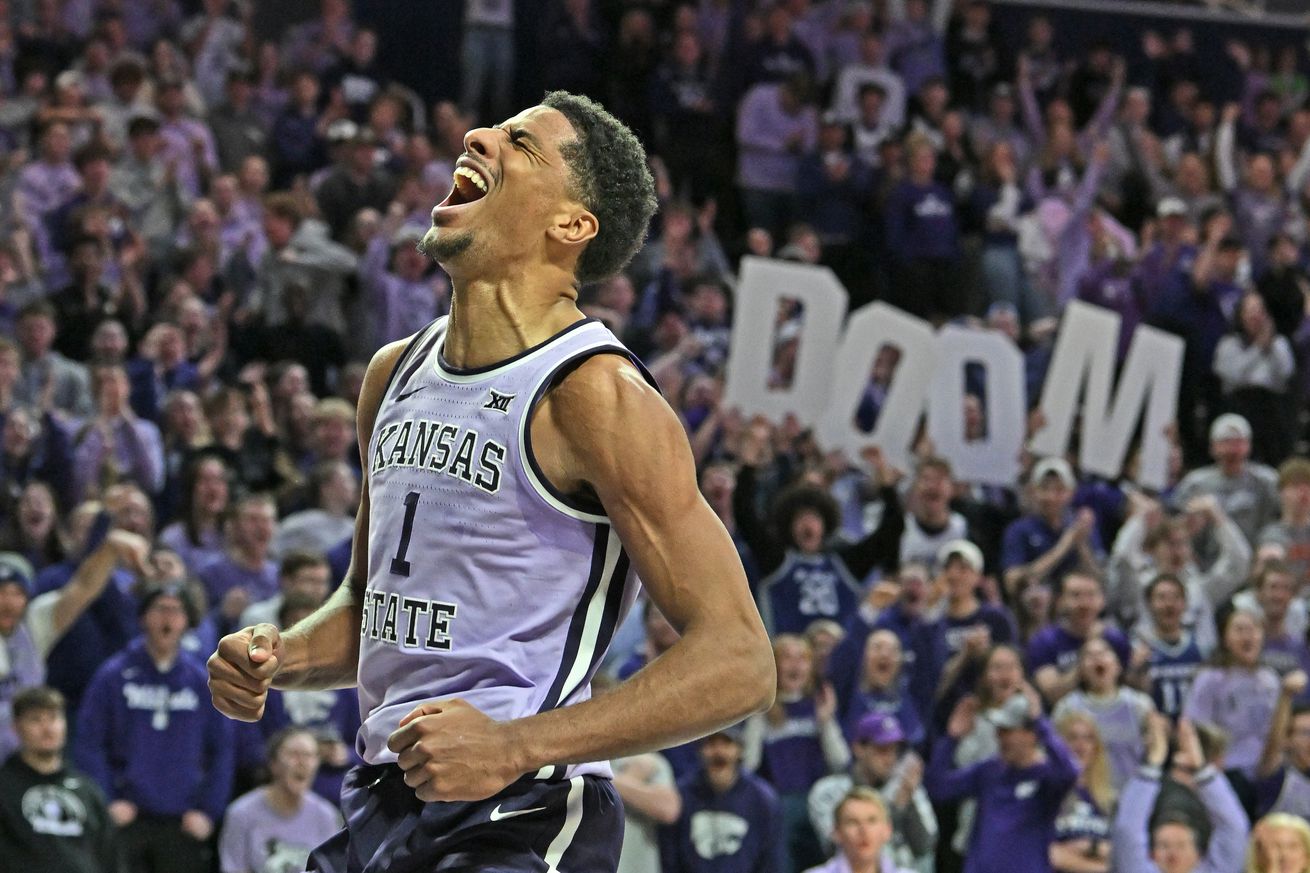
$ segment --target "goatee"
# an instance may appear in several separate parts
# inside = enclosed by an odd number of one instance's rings
[[[435,227],[428,230],[422,239],[417,243],[416,248],[420,253],[431,258],[439,263],[448,261],[464,253],[473,244],[473,237],[471,231],[455,232],[448,232],[438,235]]]

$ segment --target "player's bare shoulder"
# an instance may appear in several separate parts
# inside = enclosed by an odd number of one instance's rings
[[[618,354],[597,354],[585,360],[549,391],[538,406],[531,425],[534,450],[545,472],[559,488],[573,491],[586,484],[600,491],[617,480],[637,480],[648,465],[661,459],[667,472],[672,464],[691,463],[690,450],[683,425],[659,391],[650,384],[631,361]]]

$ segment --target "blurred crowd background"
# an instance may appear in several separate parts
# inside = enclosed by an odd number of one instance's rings
[[[185,0],[0,0],[0,761],[0,865],[4,870],[285,873],[340,825],[336,802],[360,718],[352,691],[273,693],[262,724],[229,723],[211,708],[203,663],[221,635],[258,620],[288,626],[316,608],[344,575],[360,480],[354,409],[370,353],[449,310],[450,281],[413,247],[449,189],[466,130],[505,119],[556,87],[596,97],[645,141],[661,204],[645,246],[625,273],[582,291],[581,305],[642,355],[688,430],[706,498],[735,539],[776,649],[780,692],[773,710],[703,742],[614,763],[629,815],[623,873],[791,873],[826,863],[831,871],[1305,871],[1310,868],[1310,606],[1310,460],[1306,460],[1310,361],[1310,67],[1298,3],[1006,3],[999,0],[574,0],[445,2]],[[1071,458],[1029,457],[1011,488],[964,483],[923,437],[912,469],[894,470],[875,449],[853,458],[829,451],[796,421],[751,420],[721,403],[739,260],[746,254],[832,268],[857,306],[879,299],[930,320],[999,330],[1024,353],[1032,429],[1041,427],[1040,390],[1064,305],[1076,298],[1122,317],[1121,361],[1136,325],[1168,330],[1186,342],[1168,488],[1084,474]],[[616,639],[597,686],[629,677],[677,639],[656,608],[642,602]],[[803,310],[784,305],[773,337],[773,386],[790,384]],[[890,348],[878,353],[854,421],[872,431],[899,361]],[[973,388],[961,401],[970,438],[984,437],[986,396]]]

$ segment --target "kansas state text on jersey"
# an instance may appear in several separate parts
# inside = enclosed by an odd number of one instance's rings
[[[588,699],[592,677],[615,630],[631,606],[638,584],[626,553],[602,509],[555,491],[531,455],[530,413],[550,387],[587,358],[600,353],[621,354],[646,371],[603,325],[592,318],[577,322],[549,340],[496,365],[472,369],[451,368],[441,357],[446,321],[443,317],[419,333],[399,359],[382,401],[369,447],[368,575],[359,657],[360,755],[373,765],[396,760],[385,744],[401,718],[421,702],[458,696],[499,722]],[[605,763],[568,768],[567,776],[609,772]],[[546,779],[563,775],[562,769],[546,767],[539,775]]]

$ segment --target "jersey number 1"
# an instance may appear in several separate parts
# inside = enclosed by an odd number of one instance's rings
[[[409,577],[412,565],[405,558],[410,542],[413,529],[413,525],[419,498],[419,493],[415,491],[410,491],[403,500],[406,510],[402,526],[400,543],[396,555],[391,561],[390,570],[391,574]]]

